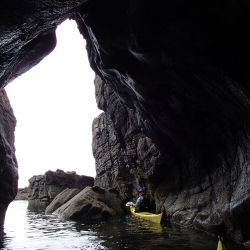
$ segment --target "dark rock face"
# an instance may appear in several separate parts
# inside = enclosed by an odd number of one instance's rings
[[[3,226],[5,215],[6,210],[9,204],[15,197],[17,193],[17,182],[18,180],[17,163],[15,155],[14,138],[14,133],[16,122],[14,115],[7,96],[5,90],[1,90],[0,93],[0,235],[2,235]]]
[[[156,163],[151,163],[143,175],[159,209],[164,209],[171,215],[173,220],[182,224],[190,224],[209,231],[228,235],[233,239],[246,244],[250,241],[248,220],[249,216],[249,165],[250,91],[250,51],[249,16],[250,4],[245,0],[231,1],[163,1],[155,3],[143,1],[99,1],[95,0],[83,1],[42,1],[38,0],[10,1],[3,0],[0,12],[1,21],[0,32],[1,43],[0,52],[0,83],[2,87],[17,75],[23,72],[43,58],[54,46],[54,28],[67,17],[74,18],[87,41],[87,48],[91,66],[105,83],[103,90],[111,93],[104,93],[98,102],[107,113],[95,120],[94,129],[95,140],[94,151],[97,161],[97,183],[103,186],[113,186],[118,190],[123,182],[118,180],[118,176],[132,175],[135,182],[129,180],[128,189],[122,187],[124,198],[132,196],[136,181],[140,182],[138,175],[124,169],[128,161],[121,156],[128,156],[129,148],[133,151],[131,163],[135,162],[136,171],[141,172],[141,166],[137,164],[137,157],[143,166],[148,161],[135,156],[134,149],[141,145],[140,138],[147,140],[156,148]],[[130,131],[136,130],[133,140],[126,137],[126,129]],[[121,103],[119,113],[114,105]],[[109,104],[104,100],[107,94],[110,99]],[[119,99],[112,104],[112,97]],[[108,157],[108,148],[113,153]],[[117,162],[109,164],[109,159]],[[118,166],[118,170],[114,170],[112,166]],[[142,129],[142,135],[136,129]],[[16,178],[10,178],[9,184]]]
[[[156,183],[155,196],[157,210],[162,209],[166,211],[174,222],[197,227],[217,234],[226,235],[239,242],[249,242],[249,223],[245,222],[249,215],[249,141],[249,82],[250,52],[249,39],[249,11],[244,11],[244,6],[249,10],[249,4],[234,1],[223,5],[209,2],[183,1],[158,3],[154,5],[143,1],[133,1],[121,4],[115,3],[102,5],[101,12],[95,9],[94,1],[85,5],[88,15],[84,19],[85,27],[83,31],[88,42],[88,48],[91,65],[105,82],[119,97],[119,101],[126,104],[127,110],[131,109],[136,113],[135,117],[141,122],[144,134],[152,139],[157,146],[164,160],[155,170],[152,178],[147,179],[149,184]],[[126,131],[131,118],[125,117],[115,110],[116,103],[111,101],[112,109],[104,105],[105,114],[98,119],[107,120],[107,129],[126,138]],[[100,164],[102,170],[106,158],[97,153],[97,159],[102,159]],[[97,140],[103,142],[104,135],[98,135]],[[122,122],[120,128],[116,127],[117,120]],[[112,175],[116,170],[112,169],[106,176]],[[106,104],[102,97],[97,103]],[[107,134],[102,127],[103,134]],[[104,152],[107,147],[104,143]],[[115,153],[120,151],[114,148]],[[140,165],[135,166],[140,170]],[[126,161],[120,165],[126,165]],[[151,169],[155,169],[152,163]]]
[[[126,107],[121,101],[118,95],[96,75],[95,82],[97,103],[99,108],[106,111],[93,121],[93,142],[92,144],[93,152],[96,162],[96,172],[95,185],[108,189],[115,189],[119,191],[120,196],[125,202],[136,196],[138,187],[143,186],[147,188],[150,200],[153,202],[154,198],[154,188],[158,181],[156,173],[162,165],[164,159],[161,153],[153,143],[152,140],[143,134],[140,118],[135,111]]]
[[[38,63],[55,48],[56,42],[55,30],[58,24],[71,16],[70,12],[86,1],[87,0],[79,0],[53,1],[53,3],[50,1],[23,1],[22,3],[17,0],[7,1],[9,0],[3,0],[2,5],[0,18],[1,28],[1,33],[0,37],[1,41],[0,52],[1,56],[0,63],[0,78],[1,86],[5,86],[10,81],[19,75],[25,72]]]
[[[189,165],[189,170],[176,168],[170,169],[164,173],[165,168],[172,164],[168,159],[167,155],[160,152],[151,140],[142,133],[138,114],[126,108],[117,95],[97,76],[95,80],[97,102],[99,107],[106,111],[93,121],[93,150],[96,161],[96,165],[97,175],[95,179],[95,184],[105,188],[113,188],[119,191],[120,195],[124,200],[128,200],[135,196],[138,186],[146,186],[151,199],[156,202],[156,211],[164,210],[170,216],[172,221],[181,225],[187,225],[220,234],[228,233],[231,237],[235,237],[235,230],[237,230],[237,240],[240,241],[248,237],[249,227],[243,215],[243,221],[240,217],[243,210],[247,217],[249,209],[247,204],[249,197],[249,178],[248,157],[241,152],[229,172],[226,165],[222,161],[223,166],[206,175],[198,166]],[[239,230],[244,226],[244,231]],[[242,167],[242,171],[238,170]]]
[[[44,175],[40,175],[34,176],[29,180],[29,193],[28,197],[29,201],[28,208],[34,210],[44,210],[54,198],[66,188],[73,188],[82,189],[88,186],[93,186],[94,182],[94,177],[82,176],[78,175],[74,172],[65,172],[61,170],[57,170],[56,172],[51,171],[47,171]]]

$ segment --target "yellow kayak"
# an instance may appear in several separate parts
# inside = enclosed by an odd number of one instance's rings
[[[219,238],[217,248],[217,250],[224,250],[227,248],[225,248],[223,243],[222,242],[220,236]]]
[[[156,214],[148,212],[135,212],[135,208],[134,207],[130,207],[131,214],[135,216],[146,220],[149,221],[160,224],[162,216],[162,213],[158,214]]]
[[[217,250],[223,250],[223,248],[221,240],[219,239],[218,243]]]

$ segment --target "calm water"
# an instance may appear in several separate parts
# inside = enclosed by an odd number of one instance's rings
[[[6,236],[2,244],[2,249],[27,249],[31,250],[46,249],[60,250],[65,249],[117,250],[123,249],[140,250],[204,250],[216,250],[217,243],[215,238],[202,233],[198,233],[194,231],[167,227],[150,223],[146,223],[135,218],[129,215],[123,218],[104,222],[78,223],[59,220],[55,215],[46,215],[32,212],[27,210],[27,201],[15,201],[10,204],[7,214],[5,228]],[[234,246],[228,249],[239,249]]]

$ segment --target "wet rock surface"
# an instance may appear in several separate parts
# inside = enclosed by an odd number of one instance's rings
[[[81,189],[71,188],[66,188],[55,197],[50,204],[46,207],[45,214],[50,214],[52,213],[60,207],[71,199],[81,191]]]
[[[42,1],[38,0],[10,1],[3,0],[0,15],[1,20],[0,33],[1,44],[0,49],[0,83],[2,87],[12,79],[34,65],[52,50],[55,45],[54,28],[68,17],[74,18],[87,42],[87,48],[91,66],[104,82],[98,102],[105,112],[94,123],[94,153],[97,160],[97,173],[96,184],[105,187],[113,187],[122,194],[123,200],[135,196],[135,186],[146,183],[151,198],[155,200],[157,210],[164,209],[176,223],[194,226],[208,231],[225,235],[238,242],[249,243],[249,190],[249,147],[250,109],[249,94],[250,66],[249,3],[243,0],[222,2],[200,1],[164,1],[156,3],[141,1],[99,1],[95,0],[83,1]],[[0,185],[4,185],[3,199],[7,204],[15,195],[16,171],[12,171],[13,167],[7,166],[5,178],[1,178]],[[4,146],[0,150],[4,160],[8,159]],[[126,169],[127,163],[132,165]],[[105,100],[108,95],[109,103]],[[140,154],[135,153],[136,148]]]
[[[54,171],[56,172],[51,171],[47,171],[44,175],[40,175],[34,176],[29,180],[29,190],[28,199],[29,201],[28,208],[32,210],[45,210],[46,208],[54,198],[66,188],[73,188],[82,189],[88,186],[93,186],[94,182],[94,178],[92,177],[82,175],[78,175],[74,172],[65,172],[61,170]]]

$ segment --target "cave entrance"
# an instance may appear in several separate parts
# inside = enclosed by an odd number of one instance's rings
[[[75,21],[68,20],[57,27],[57,44],[55,49],[36,66],[26,73],[16,79],[7,86],[6,89],[8,95],[17,120],[17,125],[15,135],[16,154],[19,167],[19,187],[24,187],[28,185],[28,179],[34,175],[43,174],[48,170],[52,170],[61,169],[65,171],[75,171],[79,174],[95,176],[95,166],[91,148],[92,138],[91,128],[93,119],[100,113],[95,102],[94,87],[94,73],[90,68],[85,47],[85,41],[79,32]]]

